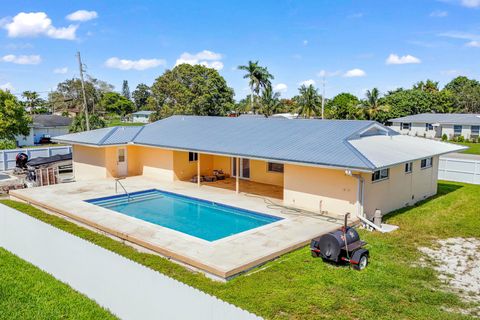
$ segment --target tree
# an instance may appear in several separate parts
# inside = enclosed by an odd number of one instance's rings
[[[65,113],[72,112],[77,113],[83,110],[83,98],[80,79],[75,78],[66,80],[58,84],[56,90],[49,94],[49,104],[54,112],[60,112]],[[87,101],[87,107],[90,113],[96,112],[95,108],[98,104],[103,94],[107,92],[111,92],[113,90],[113,86],[103,81],[88,77],[85,82],[85,89]]]
[[[318,113],[322,98],[318,91],[314,86],[310,84],[309,86],[303,85],[299,88],[299,95],[294,98],[299,106],[297,111],[298,115],[307,118],[315,117]]]
[[[13,141],[16,135],[22,135],[27,136],[30,131],[29,124],[31,123],[31,119],[26,113],[24,108],[19,102],[14,95],[7,91],[0,90],[0,140]]]
[[[243,78],[245,79],[249,79],[249,84],[251,92],[250,97],[250,104],[251,110],[255,113],[256,109],[254,105],[254,101],[255,97],[259,95],[261,89],[265,89],[267,86],[271,85],[271,79],[274,79],[273,75],[269,73],[267,68],[259,65],[257,61],[249,61],[247,65],[243,65],[238,67],[239,70],[247,71]]]
[[[454,98],[454,109],[458,112],[463,112],[480,113],[480,83],[476,80],[467,78],[463,76],[459,76],[454,79],[447,84],[442,91],[447,91],[453,94]]]
[[[268,117],[274,114],[279,109],[280,105],[280,93],[278,92],[274,92],[271,85],[268,85],[263,91],[260,100],[260,104],[261,106],[259,111],[262,114],[266,117]]]
[[[122,89],[122,96],[129,100],[131,100],[131,96],[129,87],[128,82],[127,80],[123,80]]]
[[[329,118],[338,119],[364,119],[364,113],[359,100],[357,97],[349,93],[340,93],[331,100],[327,102],[327,114]]]
[[[26,100],[23,102],[26,108],[28,108],[30,113],[31,114],[35,113],[35,109],[44,105],[45,103],[44,101],[37,92],[33,91],[25,91],[22,93],[22,97]]]
[[[437,92],[439,91],[438,82],[433,81],[429,79],[427,79],[426,82],[422,81],[418,82],[414,85],[412,89],[417,90],[419,90],[432,93]]]
[[[99,107],[106,111],[107,113],[121,115],[119,116],[124,116],[130,113],[134,110],[134,105],[132,101],[127,99],[122,95],[118,93],[114,92],[106,92],[102,97],[99,103]]]
[[[69,131],[73,133],[77,132],[81,132],[86,130],[86,126],[85,115],[84,113],[80,113],[74,117],[70,126]],[[90,130],[92,130],[106,127],[106,125],[105,121],[96,114],[90,114],[89,117],[89,122]]]
[[[366,90],[366,99],[362,102],[367,120],[373,120],[381,122],[385,122],[388,118],[387,112],[389,111],[389,107],[383,103],[383,99],[380,98],[380,92],[376,87],[371,90]]]
[[[146,84],[140,83],[133,92],[132,95],[135,104],[136,110],[136,111],[141,110],[143,110],[148,104],[148,100],[151,95],[151,91],[150,88]]]
[[[156,112],[152,118],[155,120],[175,114],[217,116],[226,115],[228,111],[232,110],[234,103],[233,96],[234,94],[233,89],[229,88],[224,78],[219,74],[217,70],[200,65],[180,64],[171,70],[167,70],[163,75],[156,79],[152,87],[152,99],[155,105]]]

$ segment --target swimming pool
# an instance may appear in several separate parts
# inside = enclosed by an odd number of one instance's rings
[[[86,200],[86,202],[155,224],[178,231],[209,241],[217,240],[281,220],[281,218],[246,210],[212,202],[155,189],[131,193],[130,196],[122,195]]]

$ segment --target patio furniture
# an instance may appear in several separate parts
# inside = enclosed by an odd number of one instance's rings
[[[190,179],[190,182],[197,183],[198,183],[198,177],[199,176],[195,175]],[[205,178],[202,174],[200,177],[200,182],[206,181],[205,180]]]
[[[217,181],[217,176],[213,175],[208,175],[210,176],[205,176],[204,178],[206,182],[213,182]]]
[[[223,170],[219,169],[221,170],[213,170],[213,173],[216,178],[216,180],[225,180],[227,176],[223,171]]]

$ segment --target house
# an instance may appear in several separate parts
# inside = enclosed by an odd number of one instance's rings
[[[449,140],[456,137],[462,136],[466,139],[478,139],[480,130],[480,114],[445,114],[423,113],[389,120],[392,129],[402,134],[430,138],[440,138],[445,134]]]
[[[374,121],[300,119],[292,121],[279,121],[275,119],[247,117],[232,118],[223,117],[173,116],[141,127],[117,127],[107,128],[55,137],[55,141],[73,145],[73,167],[76,181],[113,177],[124,177],[141,175],[167,181],[189,181],[195,175],[211,176],[214,170],[221,170],[228,176],[233,177],[232,192],[242,192],[240,181],[248,181],[250,185],[258,185],[259,195],[270,186],[280,191],[279,197],[285,206],[295,207],[318,213],[331,212],[339,214],[349,213],[371,217],[378,208],[383,214],[414,203],[436,194],[439,155],[466,149],[461,146],[402,135]],[[195,182],[201,187],[201,179]]]
[[[132,113],[132,122],[137,123],[149,123],[150,121],[150,115],[154,113],[154,111],[137,111],[139,112]]]
[[[56,115],[39,114],[32,116],[32,123],[30,126],[30,130],[29,135],[25,136],[20,135],[16,137],[17,145],[20,146],[31,146],[39,143],[42,137],[48,137],[52,138],[58,136],[68,134],[72,119],[67,117]]]

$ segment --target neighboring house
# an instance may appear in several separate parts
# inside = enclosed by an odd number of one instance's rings
[[[113,127],[56,137],[56,141],[73,145],[73,166],[76,180],[82,180],[141,175],[169,181],[188,181],[197,174],[208,175],[214,170],[223,170],[226,174],[237,177],[236,191],[239,191],[238,179],[247,179],[251,182],[279,187],[283,190],[283,204],[316,212],[364,214],[370,219],[378,208],[384,213],[412,204],[436,194],[439,155],[466,149],[457,145],[401,135],[375,121],[335,120],[309,120],[281,121],[265,118],[243,117],[236,118],[219,117],[173,116],[142,127]]]
[[[455,137],[462,136],[466,139],[478,138],[480,130],[480,114],[448,114],[422,113],[389,120],[392,124],[390,127],[394,130],[402,134],[430,138],[441,138],[443,134],[446,134],[448,139],[451,139]]]
[[[64,116],[52,115],[41,114],[37,115],[32,115],[32,123],[30,126],[30,130],[29,135],[25,136],[20,135],[16,137],[17,145],[20,146],[31,146],[39,143],[40,139],[45,136],[53,138],[54,137],[67,134],[69,132],[69,128],[72,121],[72,119]]]
[[[149,123],[150,115],[154,113],[154,111],[137,111],[139,112],[132,113],[132,122],[137,123]]]

